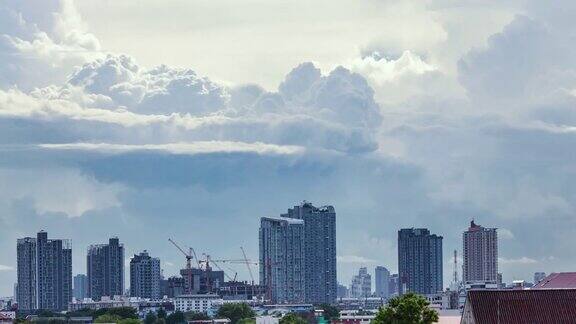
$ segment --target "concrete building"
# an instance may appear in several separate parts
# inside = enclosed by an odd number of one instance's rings
[[[350,297],[356,298],[365,297],[369,297],[372,295],[371,284],[371,276],[368,272],[366,267],[361,267],[358,274],[353,277],[350,287],[349,293]]]
[[[274,303],[296,303],[305,301],[304,252],[304,221],[299,219],[283,218],[261,218],[261,222],[259,234],[260,285],[267,286],[268,292],[266,297]]]
[[[81,300],[88,297],[87,290],[88,283],[87,276],[84,274],[77,274],[73,279],[73,295],[76,300]]]
[[[214,311],[218,309],[224,302],[222,298],[215,294],[201,294],[199,295],[182,295],[178,296],[173,299],[175,310],[183,312],[188,312],[205,313],[209,315],[213,315]]]
[[[535,272],[534,275],[534,285],[536,285],[545,278],[546,278],[546,273],[544,272]]]
[[[139,254],[132,257],[130,263],[130,297],[137,297],[153,299],[157,299],[161,298],[160,282],[161,278],[160,259],[151,257],[145,249],[144,251]]]
[[[389,290],[389,297],[394,297],[398,295],[399,293],[399,275],[397,274],[392,274],[390,277],[388,285]]]
[[[184,278],[175,276],[173,276],[163,280],[163,284],[160,285],[164,287],[163,288],[162,295],[167,297],[168,298],[172,298],[176,296],[185,294],[186,290],[185,289],[185,283]]]
[[[28,237],[17,240],[17,269],[18,287],[17,298],[20,310],[35,310],[40,309],[57,311],[66,309],[68,304],[72,299],[72,259],[71,244],[70,240],[49,239],[46,232],[40,231],[35,238]]]
[[[305,294],[306,302],[315,304],[326,303],[332,303],[336,300],[337,294],[336,246],[336,214],[333,206],[314,207],[311,203],[304,201],[303,203],[290,209],[281,217],[286,218],[300,219],[304,221],[304,272],[304,276]]]
[[[468,230],[463,233],[463,284],[479,282],[496,283],[498,279],[497,277],[498,271],[498,249],[497,228],[485,228],[476,224],[472,221]]]
[[[98,301],[104,296],[114,297],[124,294],[124,247],[120,243],[118,238],[110,238],[108,244],[91,245],[88,250],[87,257],[87,269],[88,287],[87,292],[89,298]]]
[[[337,289],[337,298],[345,298],[349,296],[349,291],[348,287],[344,286],[345,285],[338,284]]]
[[[388,298],[389,294],[389,289],[390,273],[388,269],[382,266],[377,266],[375,269],[375,293],[376,297]]]
[[[190,269],[180,269],[180,275],[184,280],[185,294],[205,294],[214,293],[224,282],[224,272],[220,270],[215,270],[208,265],[207,269],[192,268]]]
[[[442,246],[442,237],[434,234],[430,234],[429,230],[421,228],[417,229],[412,228],[408,229],[402,229],[398,231],[398,255],[399,277],[399,294],[403,294],[407,292],[412,292],[420,294],[434,294],[443,290],[443,269]]]

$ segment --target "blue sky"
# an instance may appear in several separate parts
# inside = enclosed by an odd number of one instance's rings
[[[167,238],[220,258],[240,258],[242,245],[252,259],[257,257],[257,230],[260,216],[276,216],[303,200],[335,206],[337,215],[339,282],[347,284],[358,267],[383,265],[396,272],[396,231],[402,227],[426,227],[444,237],[445,285],[450,284],[452,250],[461,250],[461,234],[473,217],[481,225],[499,228],[500,269],[506,281],[532,278],[534,271],[574,271],[575,201],[576,87],[575,5],[569,1],[556,1],[555,6],[538,1],[362,0],[302,1],[238,0],[200,1],[3,0],[0,4],[0,165],[0,295],[10,295],[16,278],[15,240],[43,229],[52,237],[73,239],[74,274],[85,272],[85,251],[89,244],[105,242],[109,236],[119,236],[130,255],[145,249],[162,260],[165,275],[175,274],[185,261]],[[248,270],[238,266],[238,277],[248,280]]]

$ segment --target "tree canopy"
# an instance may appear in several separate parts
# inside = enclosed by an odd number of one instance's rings
[[[429,302],[422,296],[412,293],[408,293],[404,295],[390,299],[387,306],[380,308],[380,309],[372,323],[377,324],[429,324],[438,322],[438,313],[434,310],[429,308]]]
[[[217,318],[227,318],[231,320],[231,324],[236,324],[243,319],[247,319],[255,317],[255,313],[250,307],[250,306],[244,303],[229,303],[222,305],[219,309],[217,313]]]
[[[338,308],[332,305],[328,304],[319,304],[321,305],[316,306],[324,311],[323,315],[326,320],[331,321],[339,318],[340,316],[340,312]]]
[[[288,314],[287,314],[280,319],[279,324],[307,324],[308,322],[296,313],[290,313]]]

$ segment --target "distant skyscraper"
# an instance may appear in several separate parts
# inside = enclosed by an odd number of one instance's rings
[[[87,277],[85,274],[77,274],[73,279],[74,286],[73,287],[74,298],[76,298],[76,300],[81,300],[85,298],[87,298],[87,288],[88,284]]]
[[[375,296],[383,298],[388,298],[389,294],[389,287],[390,273],[387,268],[378,265],[375,269]]]
[[[305,301],[304,270],[304,220],[285,218],[261,218],[261,223],[259,233],[260,267],[260,284],[267,286],[269,299],[276,303],[301,303]]]
[[[17,267],[18,287],[17,298],[20,310],[33,310],[40,309],[57,311],[66,309],[72,298],[72,261],[71,244],[69,240],[62,240],[48,239],[46,232],[40,231],[35,238],[28,237],[17,240]]]
[[[344,298],[348,297],[348,288],[346,286],[339,284],[338,283],[337,290],[337,297],[340,298]]]
[[[358,274],[353,277],[350,288],[349,293],[350,297],[357,297],[355,298],[364,297],[371,297],[371,275],[367,271],[367,267],[361,267]]]
[[[146,250],[138,255],[134,255],[130,262],[130,296],[137,297],[155,299],[161,299],[161,294],[160,285],[161,277],[160,260],[157,258],[150,257]]]
[[[535,272],[534,275],[534,285],[535,285],[545,278],[546,276],[547,275],[543,272]]]
[[[399,293],[399,275],[397,274],[393,274],[390,276],[389,283],[389,297],[393,297],[398,295]]]
[[[337,295],[336,246],[336,214],[333,206],[314,207],[311,203],[303,202],[302,204],[293,208],[289,209],[287,213],[282,215],[283,218],[289,218],[300,219],[304,221],[304,248],[305,252],[304,263],[304,281],[306,302],[315,304],[335,302]]]
[[[463,233],[463,278],[464,284],[481,282],[486,283],[497,283],[498,265],[498,249],[497,228],[485,228],[476,224],[472,221],[468,230]]]
[[[99,300],[104,296],[108,296],[112,297],[116,295],[124,295],[124,247],[119,242],[119,238],[110,238],[108,244],[91,245],[88,250],[87,258],[88,296],[94,300]]]
[[[398,230],[398,250],[399,282],[399,294],[403,294],[407,292],[412,292],[420,294],[432,294],[443,290],[443,270],[442,247],[442,237],[431,233],[426,229],[416,229],[415,228]]]

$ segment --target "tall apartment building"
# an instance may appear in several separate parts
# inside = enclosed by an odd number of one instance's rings
[[[358,298],[363,297],[370,297],[372,293],[371,286],[371,276],[368,272],[366,267],[361,267],[358,274],[353,277],[350,288],[349,293],[350,297],[354,297]]]
[[[382,266],[377,266],[375,269],[375,293],[376,297],[385,298],[389,298],[389,287],[390,273],[388,269]]]
[[[314,207],[310,202],[304,202],[303,203],[288,210],[286,214],[280,215],[284,218],[300,219],[304,221],[304,278],[306,302],[315,304],[326,303],[335,303],[337,296],[336,247],[336,214],[333,206]]]
[[[392,274],[390,277],[388,284],[389,286],[389,297],[394,297],[398,295],[399,293],[399,275],[397,274]]]
[[[160,259],[151,257],[146,250],[137,255],[134,255],[130,262],[130,297],[137,297],[155,299],[161,299],[161,293],[160,284],[161,280]]]
[[[430,233],[428,229],[418,228],[420,229],[411,228],[398,230],[398,255],[399,277],[399,294],[403,294],[407,292],[412,292],[420,294],[433,294],[443,290],[443,278],[442,237]]]
[[[81,300],[88,297],[87,292],[87,288],[88,284],[87,277],[85,274],[77,274],[73,279],[73,295],[76,300]]]
[[[276,303],[302,303],[305,301],[304,252],[304,220],[285,218],[269,218],[263,217],[261,221],[259,232],[259,238],[260,284],[267,286],[267,298]]]
[[[49,239],[46,232],[40,231],[35,238],[28,237],[17,240],[17,270],[18,286],[17,299],[20,310],[50,310],[57,311],[67,309],[68,304],[72,299],[72,261],[71,244],[70,240]]]
[[[477,283],[497,283],[498,265],[498,249],[497,228],[485,228],[476,224],[472,221],[468,230],[463,233],[463,278],[464,284]]]
[[[109,296],[124,295],[124,247],[119,242],[119,238],[110,238],[108,244],[91,245],[88,250],[87,257],[88,297],[98,301],[104,296]]]

